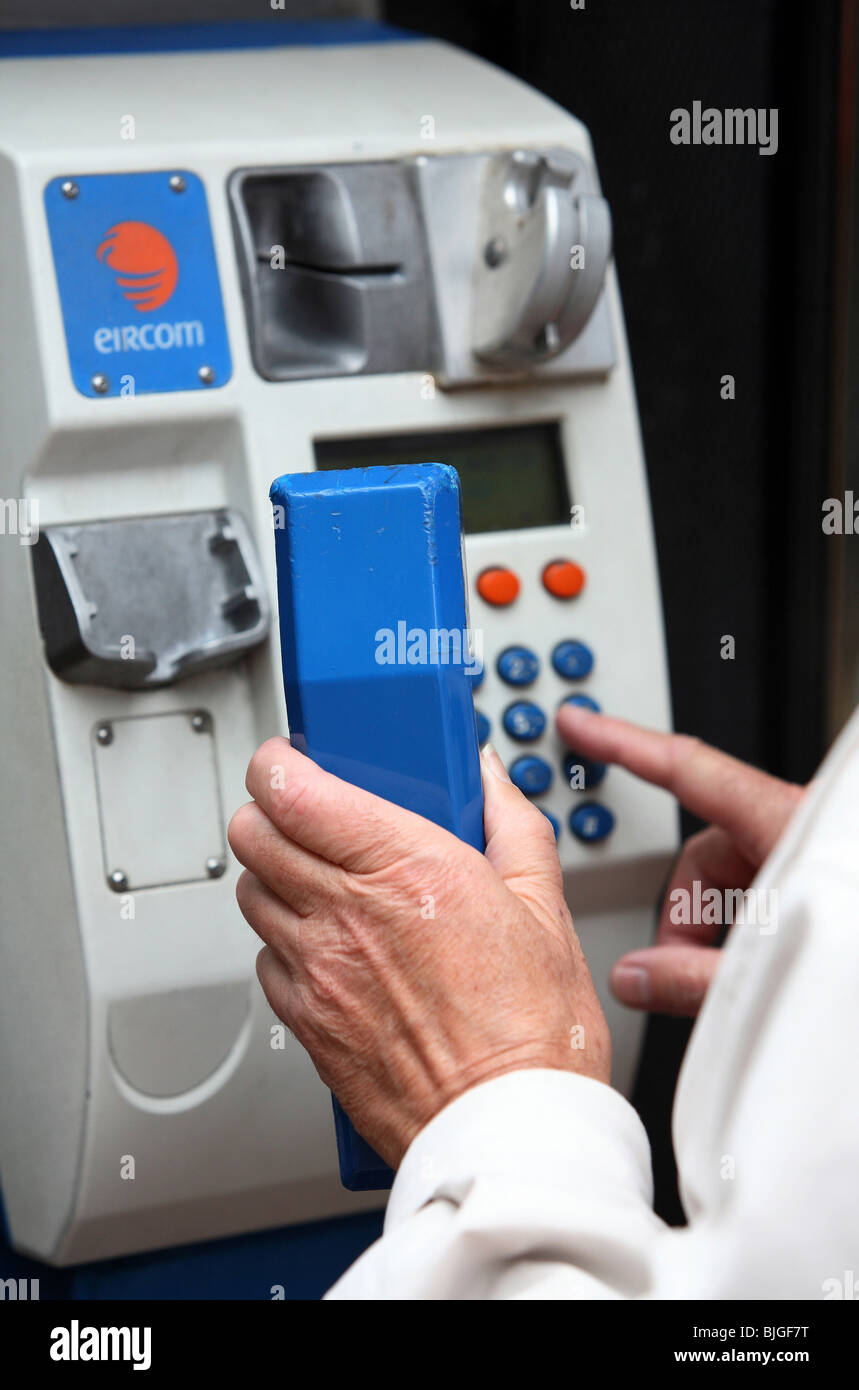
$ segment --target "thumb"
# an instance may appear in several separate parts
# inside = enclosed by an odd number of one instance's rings
[[[691,1017],[697,1013],[717,968],[721,952],[718,948],[686,945],[665,945],[629,953],[620,959],[611,970],[609,984],[616,998],[627,1006],[670,1015]]]
[[[511,781],[500,757],[491,744],[486,744],[481,753],[484,799],[484,824],[486,840],[486,858],[511,890],[529,900],[538,897],[542,906],[547,907],[555,920],[557,897],[563,893],[562,877],[553,829],[547,817]]]

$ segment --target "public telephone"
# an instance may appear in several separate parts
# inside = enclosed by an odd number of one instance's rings
[[[245,798],[244,771],[257,744],[286,727],[278,645],[270,639],[276,588],[269,486],[276,475],[435,462],[456,468],[462,487],[470,628],[481,633],[484,676],[473,696],[480,739],[491,737],[515,781],[553,820],[573,914],[613,1031],[616,1085],[630,1091],[643,1023],[606,997],[607,970],[619,955],[650,940],[653,905],[677,838],[671,798],[625,774],[571,757],[553,733],[556,707],[571,697],[660,729],[671,722],[658,581],[635,399],[604,203],[589,136],[582,124],[522,83],[442,43],[412,41],[7,59],[0,82],[0,407],[4,421],[0,490],[9,503],[1,541],[5,675],[0,687],[0,742],[8,778],[1,808],[0,1178],[11,1237],[17,1248],[59,1265],[368,1209],[379,1194],[346,1192],[339,1180],[329,1098],[301,1047],[278,1028],[254,977],[257,942],[238,912],[225,824]]]

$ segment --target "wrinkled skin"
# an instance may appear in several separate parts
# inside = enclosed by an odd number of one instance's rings
[[[230,845],[245,867],[236,894],[244,916],[267,944],[258,960],[258,975],[271,1006],[309,1051],[321,1078],[338,1097],[362,1135],[395,1167],[413,1137],[445,1104],[478,1082],[527,1066],[573,1070],[608,1083],[611,1040],[563,895],[553,832],[545,816],[513,787],[493,750],[483,756],[487,848],[485,856],[423,819],[324,773],[282,739],[271,739],[260,748],[250,764],[246,784],[255,801],[237,811],[229,828]]]
[[[563,894],[559,862],[549,821],[511,783],[497,754],[489,747],[482,756],[487,846],[485,856],[425,820],[329,775],[279,737],[263,743],[248,767],[247,788],[253,800],[235,814],[229,828],[230,845],[245,869],[236,887],[240,910],[266,944],[258,959],[258,978],[273,1009],[307,1049],[323,1081],[333,1090],[364,1137],[394,1168],[419,1130],[449,1102],[477,1083],[513,1070],[534,1067],[568,1070],[608,1084],[610,1077],[610,1036]],[[707,886],[745,887],[777,838],[802,792],[686,737],[653,733],[567,705],[557,717],[561,734],[581,755],[619,764],[672,792],[690,811],[714,823],[684,846],[671,886],[685,886],[697,877]],[[699,1005],[718,962],[714,929],[673,926],[665,908],[656,947],[632,953],[616,964],[610,983],[620,999],[633,1006],[692,1014]]]
[[[665,895],[655,946],[628,954],[615,964],[609,983],[617,998],[626,1005],[684,1017],[696,1014],[716,970],[721,954],[715,945],[721,925],[673,923],[670,916],[673,890],[684,889],[690,893],[697,879],[702,894],[712,887],[720,891],[748,888],[802,798],[804,789],[766,774],[688,736],[662,734],[566,704],[557,715],[560,734],[586,758],[621,765],[643,779],[668,791],[690,812],[711,824],[685,841]]]

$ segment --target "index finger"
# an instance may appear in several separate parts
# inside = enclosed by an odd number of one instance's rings
[[[268,739],[251,758],[246,777],[247,790],[277,828],[292,841],[329,862],[356,873],[369,873],[426,844],[427,835],[433,831],[443,835],[448,833],[428,824],[423,818],[325,771],[282,737]]]
[[[646,729],[626,721],[599,714],[577,705],[562,705],[557,717],[557,726],[562,737],[580,754],[597,761],[619,764],[637,776],[672,793],[685,808],[703,820],[719,826],[734,837],[742,853],[756,866],[768,855],[802,796],[802,789],[748,765],[692,737]]]

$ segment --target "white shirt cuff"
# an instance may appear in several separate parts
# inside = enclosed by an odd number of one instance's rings
[[[652,1205],[652,1182],[649,1145],[643,1125],[633,1107],[611,1086],[571,1072],[548,1069],[525,1069],[499,1076],[469,1089],[439,1112],[413,1140],[397,1172],[385,1219],[386,1234],[435,1198],[461,1204],[477,1178],[525,1180],[531,1190],[573,1190],[594,1194],[609,1191]]]

